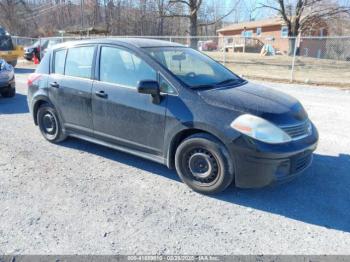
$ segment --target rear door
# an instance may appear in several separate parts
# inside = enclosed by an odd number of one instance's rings
[[[99,138],[121,146],[151,154],[161,155],[163,150],[165,115],[167,98],[165,95],[160,104],[153,104],[150,95],[141,94],[137,92],[137,83],[142,80],[157,80],[158,76],[157,71],[141,58],[132,51],[123,47],[113,46],[101,46],[99,52],[99,73],[98,77],[99,81],[95,81],[93,86],[92,109],[95,136]]]
[[[51,100],[60,114],[63,120],[66,129],[88,135],[92,135],[93,131],[91,107],[92,75],[96,45],[87,45],[85,46],[79,46],[66,49],[57,50],[53,52],[53,74],[50,75],[49,84],[49,95]]]

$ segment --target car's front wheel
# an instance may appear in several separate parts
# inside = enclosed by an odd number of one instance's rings
[[[44,105],[41,105],[37,112],[37,119],[38,125],[42,134],[44,138],[53,143],[58,143],[66,139],[67,136],[63,133],[62,126],[59,120],[58,115],[56,111],[51,105],[47,104],[42,104]]]
[[[199,134],[194,134],[183,141],[176,150],[175,159],[175,164],[177,172],[184,183],[186,183],[189,187],[198,192],[206,194],[211,194],[220,192],[224,190],[232,183],[234,175],[232,169],[234,168],[230,168],[229,155],[224,145],[216,139],[208,134],[201,133]]]

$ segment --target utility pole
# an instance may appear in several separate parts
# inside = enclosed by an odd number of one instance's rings
[[[83,33],[84,27],[84,9],[83,11],[84,0],[80,0],[80,4],[81,18],[81,29]]]

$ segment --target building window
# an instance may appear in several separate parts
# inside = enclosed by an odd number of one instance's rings
[[[248,38],[253,36],[253,30],[248,30],[250,31],[242,31],[241,35],[243,36],[241,37],[247,37]]]
[[[289,34],[288,27],[286,26],[282,26],[281,31],[281,37],[288,37],[288,32]]]
[[[320,32],[319,36],[322,37],[324,36],[324,30],[325,32],[324,28],[320,28],[319,31]]]
[[[261,26],[260,28],[259,26],[256,30],[256,36],[261,36],[262,30]]]

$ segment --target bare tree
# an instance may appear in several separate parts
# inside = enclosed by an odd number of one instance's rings
[[[335,16],[341,13],[345,13],[350,11],[349,7],[340,6],[335,3],[330,3],[329,1],[321,0],[298,0],[295,5],[288,3],[284,0],[276,0],[278,7],[271,6],[267,5],[262,5],[264,6],[278,11],[287,25],[289,30],[289,36],[296,36],[304,29],[308,27],[311,23],[315,23],[323,19],[327,19]]]
[[[198,36],[198,27],[211,24],[215,24],[222,20],[234,11],[236,7],[236,5],[228,12],[216,20],[209,23],[208,22],[204,23],[199,23],[199,11],[203,3],[203,0],[169,0],[168,13],[165,17],[183,17],[189,19],[189,28],[188,32],[191,38],[190,41],[190,46],[193,48],[197,48],[198,38],[192,38]],[[183,5],[185,12],[180,13],[173,9],[174,5]]]
[[[19,15],[26,12],[30,12],[30,10],[27,6],[25,1],[23,0],[1,0],[0,3],[0,20],[3,25],[5,25],[8,30],[17,34],[19,34],[23,33],[21,22],[18,18]]]
[[[220,2],[205,0],[83,0],[83,8],[81,8],[80,1],[72,0],[0,0],[0,24],[6,27],[10,33],[15,34],[32,37],[57,35],[59,31],[73,32],[76,33],[81,31],[81,21],[84,20],[83,29],[92,27],[101,29],[111,35],[181,35],[188,34],[192,36],[205,35],[214,35],[223,17],[221,8],[216,8]],[[197,40],[191,40],[191,47],[197,47]],[[220,7],[224,6],[222,1]]]
[[[290,2],[287,0],[273,0],[271,3],[261,4],[261,8],[268,8],[277,11],[282,18],[286,24],[288,28],[288,37],[294,37],[290,39],[289,53],[293,52],[295,45],[295,37],[299,35],[305,29],[318,24],[325,20],[329,19],[342,13],[350,13],[350,8],[347,6],[343,6],[336,3],[332,3],[327,0],[298,0],[294,2]]]

